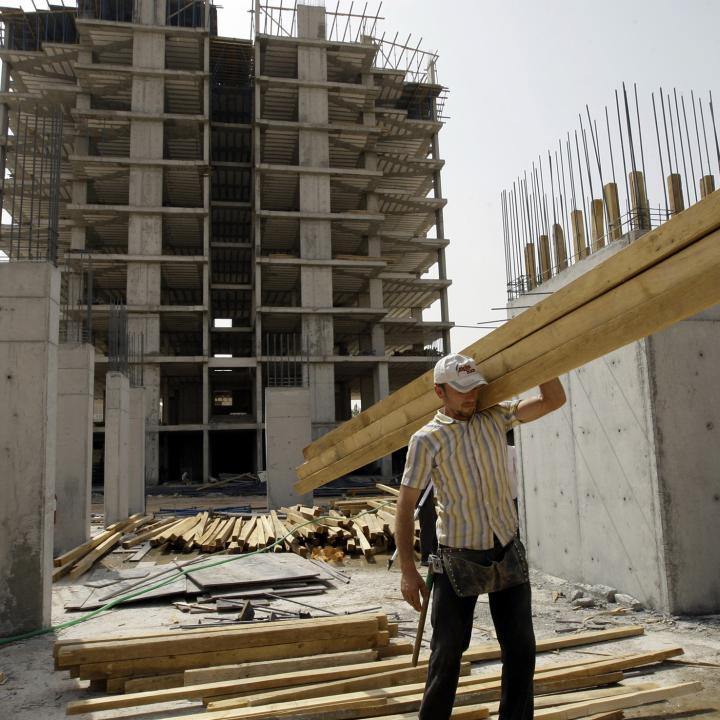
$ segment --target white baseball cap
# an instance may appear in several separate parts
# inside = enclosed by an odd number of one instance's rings
[[[448,384],[459,392],[467,392],[479,386],[489,384],[478,370],[475,362],[472,358],[457,354],[450,354],[440,359],[436,364],[434,370],[434,384]]]

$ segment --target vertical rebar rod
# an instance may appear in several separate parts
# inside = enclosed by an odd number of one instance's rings
[[[694,172],[694,166],[692,153],[690,133],[688,125],[686,109],[684,100],[684,96],[681,96],[681,102],[683,110],[683,116],[687,139],[688,139],[688,152],[690,161],[693,191],[694,190],[695,201],[698,202],[698,196],[696,178]]]
[[[553,221],[553,225],[557,224],[557,214],[555,193],[554,178],[552,159],[552,157],[549,149],[548,152],[548,158],[550,178],[552,205]]]
[[[30,197],[30,201],[28,227],[28,241],[31,257],[34,241],[34,237],[35,225],[34,221],[35,209],[35,201],[37,193],[36,179],[38,138],[37,130],[38,124],[38,109],[36,105],[33,115],[34,124],[33,131],[33,137],[31,158],[30,183],[30,187],[29,191]],[[38,233],[36,251],[39,260],[40,250],[40,239]],[[24,169],[27,170],[27,163],[28,159],[26,154],[25,159]],[[41,186],[39,191],[42,192]]]
[[[544,218],[544,222],[545,234],[549,236],[549,223],[547,209],[546,195],[544,185],[544,175],[542,167],[542,159],[540,155],[538,157],[539,163],[540,181],[541,185],[538,187],[542,189],[542,203],[541,207],[543,212]]]
[[[706,131],[706,127],[703,108],[702,99],[698,98],[699,107],[700,107],[701,122],[703,131],[703,135],[706,152],[706,157],[708,165],[708,174],[712,175],[708,144]]]
[[[514,180],[513,185],[513,201],[515,213],[516,233],[516,268],[515,279],[518,284],[520,281],[520,277],[522,274],[522,259],[520,250],[521,242],[521,225],[520,225],[522,210],[519,206],[518,201],[518,189]]]
[[[503,190],[500,194],[501,210],[502,226],[506,276],[506,287],[510,297],[510,267],[508,249],[508,230],[506,206],[505,202],[506,200],[506,192]]]
[[[515,209],[513,205],[513,193],[509,191],[507,196],[509,213],[510,227],[510,236],[509,240],[511,273],[510,271],[512,287],[514,286],[516,275],[516,270],[514,261],[515,243],[515,230],[516,226]]]
[[[637,89],[637,83],[634,83],[634,91],[636,110],[636,114],[641,157],[641,165],[644,179],[645,179],[646,191],[647,193],[647,177],[645,168],[644,149],[642,134],[642,126],[640,116]]]
[[[720,173],[720,146],[718,140],[717,130],[714,112],[714,106],[712,98],[712,93],[710,90],[709,97],[709,109],[711,117],[713,129],[713,132],[716,150],[716,154],[718,165],[719,171]]]
[[[630,201],[630,195],[627,168],[623,135],[618,94],[616,89],[615,94],[617,118],[621,145],[621,152],[623,163],[623,172],[626,189],[626,207],[629,215]]]
[[[691,91],[691,99],[693,106],[694,125],[695,125],[697,143],[698,149],[698,153],[700,166],[701,178],[705,176],[700,140],[697,118],[697,114],[693,91]]]
[[[679,108],[677,97],[677,92],[676,88],[673,88],[674,99],[679,140],[680,140],[681,154],[683,166],[683,173],[685,181],[685,186],[682,194],[687,196],[687,202],[686,204],[683,198],[683,206],[686,207],[690,204],[689,191],[689,187],[687,171],[687,166],[685,154],[685,146],[680,119]]]
[[[588,105],[586,103],[586,109],[593,147],[596,159],[600,182],[600,199],[602,200],[604,213],[606,222],[606,232],[610,234],[611,221],[608,203],[605,198],[604,180],[603,176],[600,149],[599,136],[597,128],[597,123],[592,121],[589,111]]]
[[[23,161],[22,170],[22,178],[20,192],[20,206],[18,216],[18,237],[22,247],[23,218],[24,202],[25,188],[26,168]],[[24,122],[22,148],[23,148],[23,159],[25,155],[25,150],[27,147],[28,118],[26,117]],[[31,249],[28,247],[29,259],[32,259]]]
[[[42,189],[44,185],[45,173],[45,161],[47,154],[44,146],[41,152],[40,175],[40,206],[38,210],[38,234],[40,231],[42,203]],[[43,118],[41,134],[43,146],[46,144],[47,131],[46,127],[47,121],[47,115],[43,113]],[[49,211],[50,195],[48,194],[48,213]],[[48,193],[52,191],[48,181]]]
[[[668,92],[667,96],[668,104],[668,113],[670,120],[670,132],[672,139],[673,152],[674,162],[674,172],[671,168],[671,172],[679,173],[679,164],[677,154],[677,144],[675,136],[674,121],[671,110],[670,97]],[[664,105],[664,98],[660,98],[663,99],[663,115],[665,111]]]
[[[582,171],[580,150],[578,141],[577,130],[575,130],[575,140],[577,157],[578,167],[578,173],[580,181],[580,185],[583,207],[583,217],[585,229],[585,234],[586,242],[590,235],[587,212],[586,197],[584,191],[584,185],[582,177]]]
[[[562,180],[561,210],[563,219],[564,237],[566,248],[567,257],[571,259],[572,255],[570,241],[570,233],[568,232],[569,224],[567,201],[567,196],[565,172],[563,157],[561,139],[558,140],[559,152],[559,156]],[[556,161],[556,168],[557,166],[557,159]]]
[[[657,142],[659,159],[662,178],[662,184],[665,203],[665,212],[666,218],[669,217],[669,207],[667,191],[665,180],[665,174],[660,140],[655,98],[654,92],[651,94]]]
[[[611,164],[611,170],[613,182],[616,186],[616,179],[614,162],[613,151],[610,128],[608,109],[606,104],[605,108],[605,112],[606,122],[609,153]]]
[[[631,163],[637,201],[639,203],[641,202],[640,189],[639,183],[637,175],[637,170],[634,147],[633,135],[632,131],[630,113],[625,84],[623,81],[623,93],[625,113],[628,137],[628,145]]]
[[[518,206],[518,189],[514,181],[513,186],[513,200],[515,220],[515,234],[516,238],[515,245],[515,277],[516,289],[519,288],[522,281],[522,270],[521,239],[521,226],[520,224],[521,210]],[[521,293],[518,291],[518,295]]]

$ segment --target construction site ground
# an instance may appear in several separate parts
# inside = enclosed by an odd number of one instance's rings
[[[575,610],[569,599],[576,585],[532,569],[533,611],[536,637],[543,638],[622,625],[644,625],[645,635],[616,642],[562,650],[562,656],[570,660],[660,649],[680,645],[685,655],[656,667],[654,678],[663,685],[688,681],[703,682],[703,691],[664,703],[626,711],[625,717],[676,720],[688,718],[720,718],[720,616],[690,617],[672,617],[647,610],[629,611],[625,614],[608,614],[619,607],[615,604]],[[55,639],[103,635],[109,638],[155,629],[165,630],[178,625],[199,622],[205,615],[181,613],[169,602],[117,608],[55,634],[51,633],[0,648],[0,717],[15,720],[58,720],[65,717],[65,706],[70,701],[95,696],[86,689],[88,682],[69,678],[66,673],[53,671],[52,649]],[[352,577],[348,584],[338,583],[325,594],[298,599],[316,607],[339,613],[378,607],[399,620],[401,637],[414,638],[419,615],[405,604],[399,592],[399,573],[397,568],[387,571],[387,555],[379,555],[370,563],[362,557],[345,558],[341,567]],[[264,498],[219,496],[211,498],[148,498],[148,512],[161,507],[218,507],[241,503],[264,508]],[[477,605],[472,643],[484,643],[495,639],[487,599],[481,597]],[[83,613],[66,613],[63,606],[73,591],[73,586],[64,580],[53,589],[53,624],[58,624],[81,617]],[[183,707],[188,714],[199,711],[196,703],[176,702],[148,710],[144,708],[141,717],[151,720],[177,715]],[[114,710],[86,716],[93,718],[130,717],[131,710]],[[498,665],[490,662],[474,664],[473,672],[486,671]],[[276,602],[280,609],[297,610],[298,606],[286,600]],[[424,643],[427,648],[430,635],[429,620]],[[540,661],[552,660],[551,653],[539,656]],[[104,562],[111,565],[118,560],[111,555]]]

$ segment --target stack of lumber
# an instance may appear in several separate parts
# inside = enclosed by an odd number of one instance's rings
[[[719,303],[720,293],[720,190],[639,238],[596,267],[528,309],[462,352],[473,357],[489,383],[480,390],[479,409],[487,408]],[[441,404],[433,389],[432,370],[312,443],[304,450],[305,462],[296,469],[299,479],[294,488],[299,493],[308,492],[406,445],[411,435],[431,418]]]
[[[152,546],[168,551],[183,552],[199,551],[206,553],[225,551],[231,554],[247,553],[265,549],[275,552],[292,551],[303,557],[318,556],[312,549],[330,547],[334,548],[333,557],[341,559],[343,554],[361,553],[370,560],[376,552],[386,550],[392,537],[392,524],[374,513],[374,506],[363,500],[359,507],[367,511],[354,518],[333,509],[326,511],[319,507],[296,506],[240,517],[201,512],[189,517],[172,520],[121,542],[124,549],[146,541]],[[395,500],[393,495],[376,497],[376,507]]]
[[[104,637],[75,640],[61,640],[54,645],[55,669],[69,671],[72,677],[105,682],[111,690],[124,689],[126,680],[172,674],[175,680],[187,670],[237,664],[314,656],[322,654],[374,649],[373,658],[384,648],[391,654],[398,648],[389,644],[390,635],[397,635],[397,625],[389,623],[385,613],[375,613],[300,620],[278,621],[274,623],[216,628],[209,627],[188,631],[157,632],[109,639]],[[400,650],[407,651],[406,645],[399,645]],[[164,684],[155,680],[155,687]]]
[[[109,692],[125,693],[70,702],[66,713],[72,715],[125,708],[131,709],[183,700],[198,705],[198,714],[177,716],[194,720],[227,720],[312,717],[333,720],[370,717],[403,720],[417,717],[427,671],[427,653],[414,668],[407,654],[409,644],[390,641],[394,627],[383,614],[280,623],[273,627],[212,630],[213,651],[207,650],[207,631],[179,636],[169,633],[122,638],[59,641],[55,647],[56,669],[70,669],[73,676],[103,682]],[[535,672],[536,718],[563,720],[574,718],[622,719],[623,710],[698,691],[699,682],[661,686],[636,676],[644,668],[651,668],[683,652],[678,646],[650,652],[624,652],[579,660],[555,656],[551,661],[540,658]],[[496,643],[471,647],[464,655],[453,717],[467,720],[497,715],[501,673],[495,669],[470,668],[471,664],[497,660],[501,653]],[[642,634],[642,627],[630,627],[538,641],[539,654]],[[634,674],[631,683],[624,678],[627,672]]]
[[[90,540],[54,559],[53,581],[69,574],[71,578],[76,579],[86,573],[96,562],[109,553],[122,542],[124,537],[134,533],[145,526],[148,532],[163,526],[164,521],[149,525],[154,520],[154,516],[138,513],[125,520],[110,525],[103,531]]]

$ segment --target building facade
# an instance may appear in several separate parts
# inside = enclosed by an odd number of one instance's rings
[[[142,346],[142,381],[146,391],[146,484],[257,471],[265,467],[263,406],[266,387],[303,384],[311,388],[312,436],[317,437],[351,415],[354,402],[366,407],[427,370],[449,346],[449,321],[439,143],[444,88],[435,79],[435,55],[378,41],[373,18],[306,5],[282,13],[257,5],[252,39],[224,37],[213,2],[201,0],[79,0],[77,10],[63,7],[31,13],[3,8],[0,18],[4,28],[0,95],[3,130],[3,208],[11,217],[0,238],[0,249],[18,257],[31,254],[30,244],[14,242],[51,216],[52,191],[39,168],[51,159],[44,149],[53,129],[59,165],[58,262],[63,270],[63,335],[86,332],[96,346],[96,455],[103,448],[102,402],[107,365],[109,320],[114,306],[127,306],[127,331]],[[440,320],[429,321],[423,313],[438,302]]]

